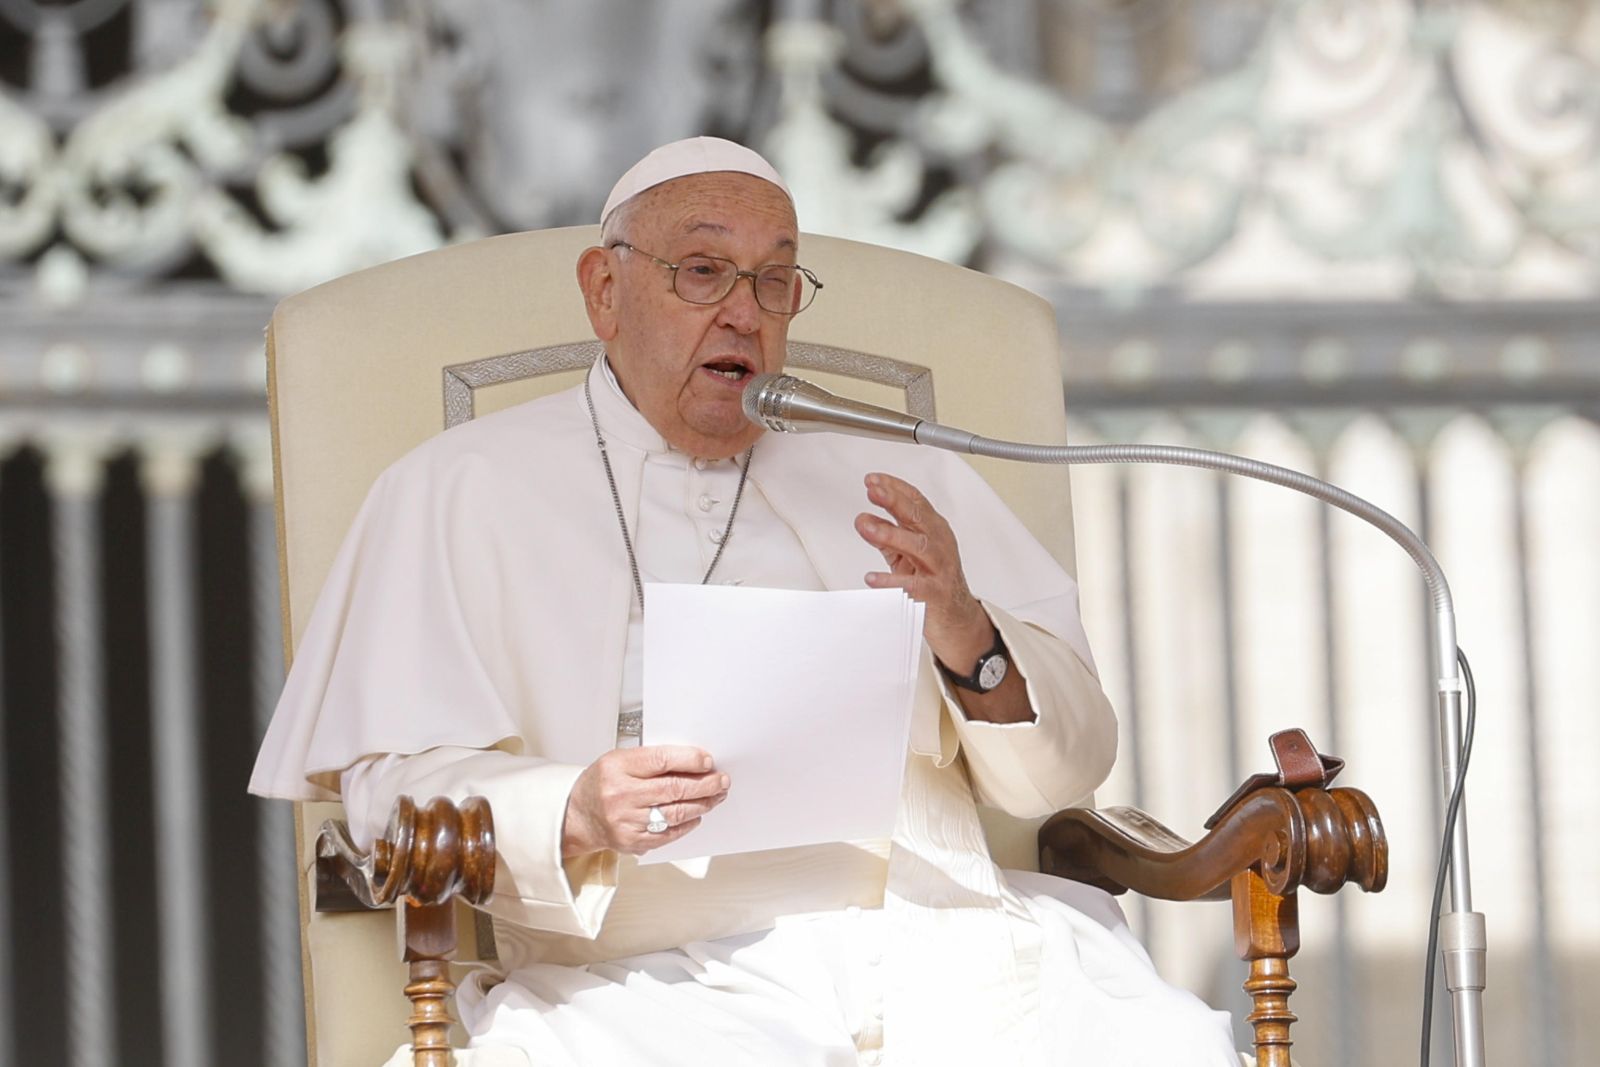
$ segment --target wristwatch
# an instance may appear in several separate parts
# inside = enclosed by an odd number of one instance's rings
[[[992,647],[978,659],[971,674],[964,676],[958,675],[935,657],[937,663],[949,681],[957,687],[982,694],[991,692],[1001,684],[1010,668],[1005,645],[997,626],[994,630],[994,641]]]

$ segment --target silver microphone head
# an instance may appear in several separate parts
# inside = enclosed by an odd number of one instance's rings
[[[786,392],[792,392],[796,386],[805,384],[802,380],[786,374],[762,373],[756,375],[747,383],[742,395],[742,409],[748,420],[764,428],[780,432],[788,432],[789,428],[781,424],[777,412],[781,402],[781,396]]]
[[[749,420],[767,429],[779,432],[836,432],[888,440],[915,441],[915,430],[923,420],[905,413],[838,396],[810,382],[787,374],[758,374],[746,385],[742,398],[743,411]]]

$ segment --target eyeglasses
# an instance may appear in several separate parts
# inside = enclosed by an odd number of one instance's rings
[[[741,270],[735,262],[722,257],[694,255],[673,263],[639,249],[625,241],[614,241],[609,247],[626,249],[644,256],[672,272],[674,293],[681,299],[692,304],[707,305],[719,303],[729,295],[741,277],[750,277],[758,305],[766,311],[787,316],[798,314],[810,305],[823,284],[811,271],[798,265],[770,264],[751,270]]]

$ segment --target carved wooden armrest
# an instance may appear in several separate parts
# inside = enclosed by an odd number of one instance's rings
[[[1119,894],[1130,889],[1148,896],[1173,900],[1233,900],[1236,951],[1251,967],[1243,988],[1252,996],[1257,1067],[1289,1067],[1290,1026],[1297,1018],[1286,1006],[1296,984],[1289,976],[1287,962],[1299,949],[1296,891],[1301,887],[1328,895],[1350,882],[1369,892],[1381,891],[1387,881],[1388,845],[1376,807],[1361,790],[1327,787],[1343,763],[1317,753],[1302,731],[1287,731],[1272,738],[1279,774],[1254,776],[1208,822],[1206,836],[1191,844],[1137,808],[1069,809],[1049,818],[1039,833],[1041,869]]]
[[[475,905],[486,902],[492,890],[496,861],[492,814],[486,798],[473,796],[458,805],[438,796],[420,810],[408,795],[396,800],[385,834],[365,852],[356,847],[344,820],[327,820],[320,829],[316,845],[316,908],[322,912],[357,911],[399,904],[403,960],[409,964],[409,981],[404,991],[413,1006],[410,1018],[414,1067],[451,1067],[449,998],[454,992],[447,965],[458,947],[453,903],[457,898]]]

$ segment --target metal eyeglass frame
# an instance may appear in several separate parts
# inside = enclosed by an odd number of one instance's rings
[[[765,264],[753,270],[743,270],[733,261],[724,257],[699,254],[695,257],[729,263],[734,269],[734,275],[726,291],[713,300],[707,301],[692,300],[682,294],[677,287],[678,272],[681,264],[668,261],[639,248],[626,241],[616,240],[607,245],[608,249],[623,248],[641,255],[670,270],[673,275],[673,291],[680,299],[697,306],[711,306],[719,303],[731,294],[740,278],[748,277],[751,281],[753,294],[759,307],[770,313],[793,317],[807,309],[824,285],[812,271],[797,264]],[[812,286],[809,297],[804,305],[792,311],[777,310],[769,307],[761,301],[759,288],[756,284],[758,273],[769,266],[779,266],[799,271]]]

